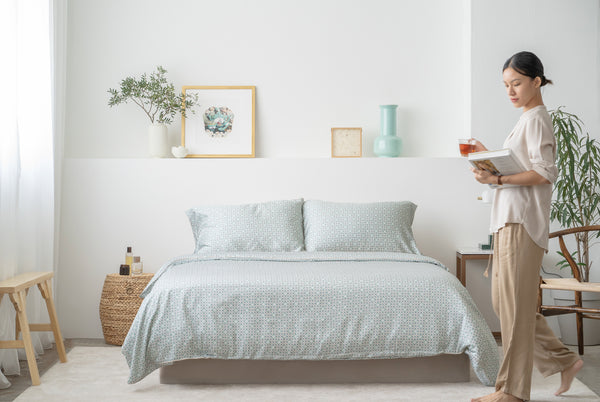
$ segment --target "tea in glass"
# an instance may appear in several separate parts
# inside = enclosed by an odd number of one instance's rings
[[[470,138],[471,139],[459,139],[459,148],[461,156],[466,157],[470,153],[474,152],[475,150],[475,144],[476,144],[474,139]]]

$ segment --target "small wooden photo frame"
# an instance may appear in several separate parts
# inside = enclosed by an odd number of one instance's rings
[[[336,158],[351,157],[362,157],[362,128],[331,128],[332,138],[331,137],[332,144],[332,157]]]

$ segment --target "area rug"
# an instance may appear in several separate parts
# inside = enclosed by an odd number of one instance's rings
[[[41,378],[41,385],[28,388],[15,400],[21,402],[40,401],[49,402],[78,401],[246,401],[250,402],[283,401],[287,402],[298,401],[436,401],[469,401],[471,397],[481,396],[493,391],[493,388],[483,386],[472,373],[469,383],[410,384],[353,384],[299,385],[164,385],[159,383],[158,370],[136,384],[130,385],[126,383],[128,376],[128,367],[119,347],[86,347],[80,346],[72,349],[68,354],[68,363],[56,363]],[[577,379],[565,397],[556,397],[552,394],[559,384],[559,376],[554,376],[544,379],[535,372],[531,397],[535,401],[600,401],[599,397]]]

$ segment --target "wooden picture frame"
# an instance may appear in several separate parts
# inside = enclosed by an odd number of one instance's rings
[[[187,111],[186,118],[182,118],[181,144],[189,150],[187,157],[196,158],[228,158],[255,157],[255,86],[182,86],[183,96],[193,93],[198,96],[198,100],[191,113]]]
[[[362,157],[362,128],[331,128],[331,156],[335,158],[339,158]]]

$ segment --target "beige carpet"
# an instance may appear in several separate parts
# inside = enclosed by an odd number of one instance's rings
[[[493,388],[483,386],[472,374],[472,382],[449,384],[394,384],[272,385],[238,385],[216,386],[194,385],[163,385],[159,383],[158,370],[135,385],[127,385],[128,367],[118,347],[75,347],[68,355],[68,363],[57,363],[42,376],[42,385],[35,387],[30,387],[15,400],[23,402],[36,401],[50,402],[55,401],[220,401],[286,401],[433,401],[469,401],[471,397],[484,395],[491,392]],[[533,379],[532,401],[600,401],[598,397],[582,383],[576,380],[566,397],[556,397],[552,394],[558,386],[559,376],[554,376],[544,379],[536,372]]]

